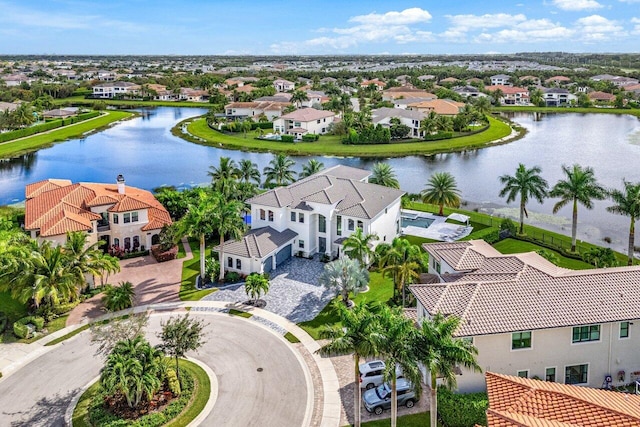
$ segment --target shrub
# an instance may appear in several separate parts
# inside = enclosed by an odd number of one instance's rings
[[[501,222],[500,226],[500,230],[507,231],[509,231],[510,235],[515,235],[517,231],[517,227],[515,223],[509,218],[504,218]]]
[[[304,136],[303,134],[302,141],[305,142],[314,142],[318,140],[319,139],[319,135],[317,134],[305,134]]]
[[[284,142],[288,142],[293,143],[295,138],[294,137],[293,135],[281,135],[281,141]]]
[[[438,387],[438,414],[441,420],[442,425],[446,427],[466,427],[476,425],[487,425],[486,412],[488,405],[488,398],[486,393],[456,394],[444,387]]]
[[[227,272],[225,275],[225,282],[228,283],[235,283],[239,281],[240,279],[240,274],[236,272],[232,271],[231,272]]]
[[[169,249],[170,250],[163,251],[160,245],[153,245],[151,249],[151,253],[152,253],[157,262],[163,262],[175,259],[177,256],[178,250],[178,246],[176,245]]]
[[[209,258],[205,260],[205,275],[204,282],[209,283],[214,280],[219,276],[220,268],[219,261],[214,258]]]
[[[435,134],[433,134],[425,135],[424,140],[427,141],[433,141],[438,140],[449,139],[453,138],[453,132],[439,132]]]
[[[181,390],[180,383],[179,381],[175,370],[171,368],[168,368],[166,373],[168,386],[170,390],[173,394],[174,396],[178,396],[181,394]]]
[[[54,311],[56,315],[60,315],[68,313],[80,303],[80,299],[69,303],[61,304],[60,304],[54,307]]]
[[[119,286],[107,285],[105,287],[104,296],[102,300],[105,306],[108,311],[117,311],[126,309],[132,307],[135,299],[135,291],[131,282],[126,281],[120,283]]]
[[[487,227],[487,228],[480,230],[477,232],[473,233],[462,240],[478,239],[485,240],[487,243],[492,244],[498,242],[500,239],[500,230],[496,227]]]
[[[23,339],[28,338],[29,334],[29,330],[27,326],[16,321],[13,325],[13,332],[15,336],[21,339]]]

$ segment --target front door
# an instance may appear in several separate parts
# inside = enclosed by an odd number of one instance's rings
[[[324,253],[326,253],[326,238],[324,237],[319,237],[318,245],[319,247],[319,252],[323,254]]]

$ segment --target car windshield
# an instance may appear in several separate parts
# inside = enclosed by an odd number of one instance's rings
[[[389,390],[386,386],[386,384],[382,384],[375,389],[376,391],[377,396],[381,399],[385,399],[389,393]]]

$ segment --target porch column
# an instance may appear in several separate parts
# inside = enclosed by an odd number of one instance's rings
[[[329,256],[330,257],[332,257],[333,237],[332,239],[333,233],[331,217],[332,219],[332,213],[326,217],[326,229],[325,227],[326,233],[326,243],[325,254]]]

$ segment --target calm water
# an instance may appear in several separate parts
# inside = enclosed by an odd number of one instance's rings
[[[529,130],[528,134],[519,141],[486,149],[427,157],[417,156],[387,160],[397,172],[402,188],[410,192],[419,192],[424,186],[430,174],[436,171],[449,171],[455,176],[464,198],[470,204],[497,215],[515,213],[516,203],[507,208],[504,200],[498,197],[499,188],[498,175],[513,174],[519,162],[542,167],[544,177],[552,184],[562,177],[561,165],[577,163],[593,167],[599,180],[608,187],[621,186],[622,179],[640,182],[640,121],[632,116],[601,115],[591,114],[544,115],[535,120],[533,114],[517,114],[512,119]],[[68,141],[23,157],[0,162],[0,204],[14,203],[23,200],[25,184],[52,177],[69,179],[73,181],[113,182],[118,174],[123,174],[130,185],[150,189],[163,185],[187,187],[208,182],[207,169],[212,165],[217,165],[221,155],[236,159],[249,158],[263,168],[273,158],[271,154],[231,151],[192,144],[170,134],[171,127],[180,120],[205,113],[204,109],[180,108],[158,108],[139,111],[144,115],[85,138]],[[580,208],[579,238],[598,243],[605,235],[614,238],[613,248],[625,248],[628,219],[607,213],[604,208],[611,202],[597,202],[593,212]],[[554,200],[541,205],[533,202],[529,207],[532,222],[570,234],[570,208],[565,208],[556,216],[551,215]],[[366,159],[321,157],[326,166],[342,163],[356,167],[370,168],[375,161]],[[297,157],[297,170],[309,157]]]

